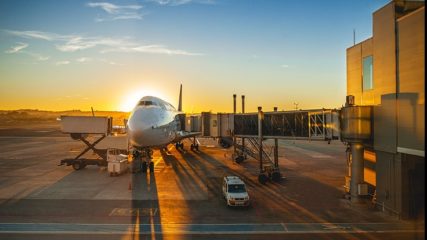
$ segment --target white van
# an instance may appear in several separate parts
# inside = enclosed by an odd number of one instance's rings
[[[247,192],[245,184],[239,177],[235,176],[226,176],[223,180],[223,184],[222,188],[224,197],[226,200],[228,206],[249,206],[250,202],[249,196]]]

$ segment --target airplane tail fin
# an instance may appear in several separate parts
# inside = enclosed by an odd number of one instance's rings
[[[182,83],[180,86],[179,98],[178,109],[177,110],[181,112],[182,110]]]

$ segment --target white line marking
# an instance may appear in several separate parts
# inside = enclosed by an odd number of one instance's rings
[[[282,227],[284,228],[286,232],[288,232],[288,228],[286,227],[285,223],[281,223]]]
[[[318,152],[301,148],[300,147],[292,146],[287,146],[284,148],[288,148],[299,152],[307,155],[313,158],[333,158],[332,156]]]
[[[352,226],[344,226],[344,223],[288,223],[300,229],[296,230],[288,229],[284,223],[256,224],[82,224],[72,223],[68,224],[64,223],[0,223],[0,234],[4,233],[25,234],[83,234],[142,234],[197,234],[202,235],[217,234],[315,234],[348,233],[423,233],[424,229],[420,230],[412,225],[402,224],[396,224],[402,228],[410,227],[410,229],[394,229],[396,223],[348,223]],[[376,224],[389,225],[390,230],[377,230],[369,228],[365,230],[361,229],[371,225],[375,226]],[[145,229],[151,229],[135,232],[131,229]],[[325,229],[312,229],[312,227],[322,227]],[[226,227],[231,230],[226,230],[220,226]],[[14,230],[9,230],[6,228],[14,228]],[[300,227],[309,228],[304,230]],[[40,229],[38,232],[33,229]],[[255,227],[251,231],[250,227]],[[281,226],[283,229],[276,228]],[[207,229],[206,226],[212,226]],[[81,229],[87,229],[83,232]]]

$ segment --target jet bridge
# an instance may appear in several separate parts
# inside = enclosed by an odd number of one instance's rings
[[[263,114],[262,131],[265,139],[266,138],[313,140],[322,140],[329,141],[339,139],[339,111],[334,109],[316,109],[312,110],[285,111],[265,112]],[[235,137],[253,137],[258,136],[258,113],[247,113],[245,114],[234,114],[234,120],[233,129]]]
[[[191,131],[200,131],[202,137],[212,137],[217,139],[222,146],[227,147],[233,146],[234,152],[233,157],[238,164],[249,156],[259,161],[260,167],[259,182],[264,183],[269,180],[279,181],[281,178],[278,162],[278,139],[305,140],[320,140],[329,142],[340,138],[339,110],[335,109],[315,109],[309,110],[277,111],[276,107],[274,111],[268,112],[263,112],[260,106],[257,113],[215,113],[206,112],[199,114],[195,114],[186,117],[186,130]],[[264,141],[268,139],[274,139],[274,146],[271,146]]]

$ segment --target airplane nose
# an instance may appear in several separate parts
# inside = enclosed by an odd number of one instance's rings
[[[130,143],[134,146],[138,146],[142,147],[147,146],[150,144],[145,141],[150,138],[149,136],[151,135],[153,123],[152,125],[144,116],[146,116],[148,112],[141,111],[142,109],[136,111],[128,122],[128,135]]]
[[[129,138],[131,145],[136,146],[143,146],[144,144],[142,140],[144,135],[143,131],[140,131],[137,130],[129,132]]]

